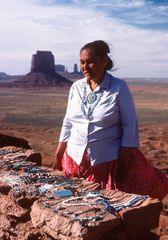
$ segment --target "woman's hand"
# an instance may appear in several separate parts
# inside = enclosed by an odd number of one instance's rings
[[[130,164],[131,164],[131,160],[133,156],[133,149],[136,149],[132,147],[121,147],[120,149],[118,162],[117,167],[117,181],[119,182],[123,181],[124,178],[127,170],[128,169]]]
[[[53,164],[53,168],[55,169],[62,170],[62,165],[61,163],[64,152],[66,148],[67,144],[66,142],[59,142],[56,150],[54,163]]]

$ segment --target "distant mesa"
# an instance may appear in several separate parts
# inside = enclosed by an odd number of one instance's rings
[[[12,87],[13,82],[17,80],[22,76],[20,75],[9,75],[4,72],[0,72],[0,87]]]
[[[65,72],[66,70],[65,66],[61,64],[56,64],[55,67],[55,71],[58,72]]]
[[[78,65],[75,63],[74,65],[73,72],[68,72],[65,67],[65,66],[60,64],[56,65],[55,64],[55,68],[56,72],[57,72],[66,78],[72,81],[75,81],[80,79],[84,77],[83,73],[80,71],[78,71]]]
[[[72,82],[82,78],[84,77],[81,71],[78,71],[78,67],[76,63],[74,65],[73,72],[69,72],[65,66],[61,64],[56,64],[55,66],[54,56],[51,51],[37,51],[35,55],[34,53],[32,56],[30,71],[28,74],[24,75],[9,75],[3,72],[0,72],[0,87],[21,87],[25,88],[46,87],[67,87],[71,86]]]
[[[10,75],[5,74],[7,73],[1,72],[0,73],[0,80],[3,79],[9,79],[10,77]]]
[[[53,52],[47,51],[37,51],[36,54],[34,54],[32,55],[31,70],[32,73],[36,73],[39,72],[47,74],[54,74],[55,72],[55,68],[54,57],[52,53]]]
[[[51,51],[37,51],[36,54],[33,54],[31,64],[30,72],[18,80],[14,82],[14,85],[20,87],[32,88],[37,87],[64,87],[72,85],[72,81],[61,75],[55,71],[55,64],[54,57]]]
[[[78,73],[78,68],[77,64],[74,64],[74,73]]]

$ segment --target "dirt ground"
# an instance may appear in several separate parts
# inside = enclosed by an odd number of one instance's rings
[[[54,155],[60,132],[60,119],[62,119],[65,111],[62,111],[61,106],[65,109],[67,96],[66,94],[59,104],[59,115],[51,103],[56,100],[54,94],[48,94],[47,99],[51,100],[48,105],[44,105],[48,103],[44,99],[43,106],[43,116],[39,111],[39,106],[38,104],[35,110],[35,105],[31,105],[30,110],[26,101],[28,95],[21,96],[22,93],[18,92],[15,96],[15,98],[11,97],[12,93],[5,90],[2,96],[0,93],[0,106],[1,110],[0,123],[0,133],[25,138],[34,150],[41,153],[44,165],[51,167],[54,160]],[[135,99],[136,106],[138,110],[140,134],[140,148],[142,152],[150,162],[153,165],[168,175],[168,84],[164,85],[155,84],[154,86],[149,84],[145,85],[131,84],[131,89],[133,92]],[[55,126],[53,124],[53,120],[48,124],[33,124],[27,124],[17,121],[16,123],[17,115],[10,115],[15,113],[19,108],[18,117],[21,112],[23,117],[23,111],[22,107],[24,107],[24,113],[26,116],[30,115],[29,111],[33,109],[32,117],[35,112],[39,119],[40,123],[42,121],[40,117],[43,118],[49,116],[52,120],[57,114],[59,124]],[[163,201],[164,205],[164,209],[160,217],[160,223],[158,228],[154,230],[158,237],[152,239],[168,240],[168,194]],[[40,98],[39,103],[40,105],[42,100]],[[42,93],[43,97],[47,94]],[[15,109],[16,105],[20,107]],[[29,102],[33,98],[29,98]],[[21,105],[24,100],[23,106]],[[35,103],[38,103],[36,100]]]

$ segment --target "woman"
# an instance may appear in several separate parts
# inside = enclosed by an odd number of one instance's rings
[[[132,96],[125,81],[114,77],[106,71],[113,69],[113,63],[108,54],[110,51],[108,44],[100,39],[86,44],[80,51],[80,66],[85,78],[74,82],[70,90],[66,114],[64,119],[59,141],[56,152],[54,167],[63,171],[68,176],[84,177],[87,180],[99,183],[102,189],[111,189],[118,188],[132,192],[137,192],[137,187],[131,189],[125,187],[125,177],[128,185],[128,179],[127,172],[134,159],[144,158],[138,149],[139,143],[139,134],[136,113]]]

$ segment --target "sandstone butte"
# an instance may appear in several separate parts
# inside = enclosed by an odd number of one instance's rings
[[[59,74],[55,71],[55,63],[54,56],[51,51],[37,51],[35,55],[33,53],[31,63],[30,72],[23,76],[18,80],[15,81],[9,86],[14,87],[33,88],[37,88],[42,87],[40,88],[53,87],[67,87],[71,86],[72,82],[70,80],[63,76]]]

